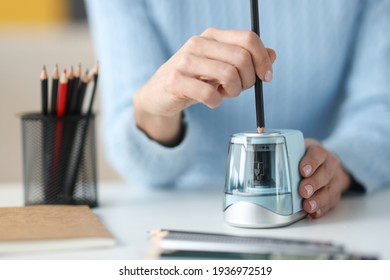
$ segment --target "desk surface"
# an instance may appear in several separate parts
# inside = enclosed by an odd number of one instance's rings
[[[319,220],[305,219],[287,227],[274,229],[242,229],[229,226],[224,223],[222,211],[222,189],[170,190],[147,190],[123,184],[103,183],[99,187],[99,207],[93,210],[115,237],[118,243],[116,247],[105,249],[96,249],[72,251],[13,254],[0,255],[0,259],[146,259],[151,248],[147,238],[147,230],[163,228],[182,230],[204,231],[243,235],[278,237],[282,238],[311,239],[330,241],[344,246],[346,250],[352,252],[377,255],[380,259],[390,259],[390,188],[368,196],[352,196],[344,197],[339,206]],[[21,184],[4,184],[0,185],[0,206],[23,206],[23,193]]]

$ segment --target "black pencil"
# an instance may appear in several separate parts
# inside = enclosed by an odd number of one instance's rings
[[[73,68],[71,65],[71,67],[68,74],[68,85],[67,96],[66,111],[66,115],[69,115],[71,112],[72,102],[73,98],[73,94],[74,80],[75,80],[74,75]]]
[[[256,75],[255,90],[255,96],[256,112],[257,130],[259,133],[263,133],[265,125],[264,120],[264,110],[263,91],[263,87],[262,80],[257,76]],[[251,17],[252,31],[256,33],[259,37],[260,35],[259,12],[258,5],[258,0],[251,0]]]
[[[53,72],[52,85],[51,104],[51,113],[52,115],[56,115],[57,111],[57,104],[58,92],[59,76],[58,65],[56,65]]]
[[[42,121],[42,155],[43,167],[42,174],[43,172],[44,192],[44,196],[45,202],[49,202],[50,187],[51,179],[51,174],[52,170],[50,169],[51,163],[50,164],[51,157],[50,148],[51,150],[50,130],[48,126],[46,121]],[[42,114],[44,117],[42,120],[48,115],[48,76],[47,71],[44,65],[40,75],[41,83],[41,100],[42,104],[41,106]]]
[[[81,64],[79,64],[75,71],[74,75],[74,79],[75,85],[74,92],[76,92],[79,84],[82,71]]]
[[[76,114],[77,98],[77,92],[79,88],[80,84],[81,70],[81,64],[79,64],[79,65],[76,69],[74,77],[73,90],[71,103],[71,114],[74,115]]]
[[[42,106],[41,104],[42,113],[44,116],[48,115],[48,77],[47,73],[46,68],[44,65],[40,75],[41,81],[41,98]]]

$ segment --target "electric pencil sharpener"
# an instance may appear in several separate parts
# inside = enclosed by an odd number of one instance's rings
[[[298,189],[301,178],[299,171],[299,163],[305,152],[303,134],[297,130],[280,130],[278,131],[266,131],[262,133],[252,132],[235,134],[231,136],[228,153],[227,170],[225,185],[224,210],[225,221],[234,226],[252,228],[268,228],[286,226],[307,216],[302,207],[302,198],[299,194]]]

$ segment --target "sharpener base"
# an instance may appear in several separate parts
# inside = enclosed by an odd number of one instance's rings
[[[307,214],[303,209],[291,215],[280,215],[273,212],[259,205],[248,202],[242,201],[229,205],[224,211],[224,217],[226,222],[232,226],[248,228],[271,228],[287,226],[304,218]]]

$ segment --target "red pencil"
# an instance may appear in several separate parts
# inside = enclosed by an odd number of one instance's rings
[[[57,116],[64,116],[66,111],[67,96],[68,86],[68,80],[66,74],[66,72],[65,69],[61,76],[60,80],[60,84],[58,98],[57,112]]]

